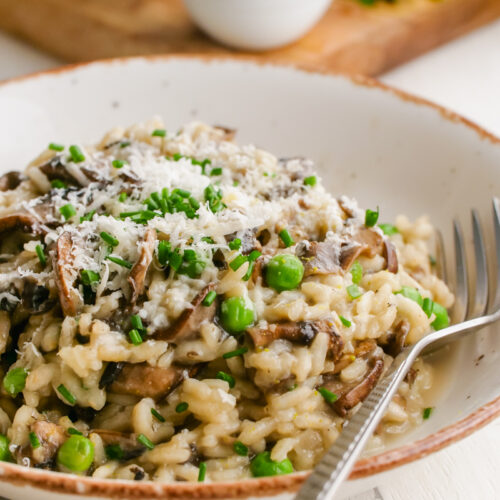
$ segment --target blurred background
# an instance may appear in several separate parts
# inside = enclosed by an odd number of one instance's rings
[[[167,54],[171,53],[228,55],[232,57],[251,57],[266,62],[277,62],[296,65],[308,69],[374,76],[389,84],[429,99],[457,111],[500,137],[500,0],[184,0],[20,0],[0,0],[0,81],[29,73],[55,68],[65,64],[119,56]],[[497,472],[498,450],[500,446],[500,419],[472,436],[421,461],[385,474],[377,488],[356,500],[449,499],[492,499],[500,497],[500,477]]]

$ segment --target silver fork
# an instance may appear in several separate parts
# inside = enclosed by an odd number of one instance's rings
[[[342,482],[346,478],[367,441],[382,418],[387,407],[401,382],[407,374],[416,358],[426,350],[434,349],[451,341],[460,336],[488,325],[500,319],[500,204],[496,197],[493,201],[493,216],[496,268],[496,292],[489,308],[488,266],[486,248],[479,218],[476,212],[472,210],[472,224],[474,243],[476,285],[473,298],[469,296],[469,278],[463,234],[459,222],[455,219],[453,227],[454,238],[456,283],[455,290],[456,301],[453,310],[452,325],[424,337],[412,346],[407,347],[396,357],[384,378],[379,382],[344,428],[335,443],[325,455],[297,494],[296,500],[332,500]],[[437,265],[439,274],[446,280],[446,265],[441,234],[437,234]]]

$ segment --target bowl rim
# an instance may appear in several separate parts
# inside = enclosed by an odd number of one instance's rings
[[[82,477],[69,474],[30,468],[6,462],[0,462],[0,482],[9,483],[13,486],[28,486],[56,493],[114,498],[149,498],[202,499],[239,498],[280,494],[298,490],[309,475],[309,471],[294,473],[290,475],[222,482],[204,483],[163,483]],[[128,64],[137,61],[157,63],[179,60],[195,61],[205,63],[244,63],[255,66],[284,68],[298,72],[345,78],[353,84],[386,92],[401,100],[433,110],[448,122],[461,125],[475,132],[479,138],[500,146],[500,138],[489,132],[474,122],[447,108],[424,98],[414,95],[381,82],[375,78],[362,75],[346,75],[324,67],[264,61],[253,55],[214,55],[198,53],[188,54],[173,53],[109,58],[71,64],[0,81],[0,88],[47,76],[70,73],[77,69],[100,65],[104,67],[116,63]],[[460,420],[412,443],[357,461],[348,479],[358,479],[382,472],[420,459],[466,437],[500,416],[500,395]]]

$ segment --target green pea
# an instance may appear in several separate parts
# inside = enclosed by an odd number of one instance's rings
[[[434,302],[432,311],[435,315],[435,319],[431,325],[436,331],[445,328],[449,326],[450,322],[447,310],[439,304]]]
[[[304,269],[302,262],[295,256],[290,254],[280,254],[273,257],[269,262],[266,268],[266,280],[268,285],[278,291],[278,292],[295,289],[300,283],[303,277]]]
[[[417,289],[412,287],[407,286],[403,286],[401,290],[397,292],[394,292],[397,294],[401,294],[406,297],[416,302],[422,307],[423,303],[423,299],[421,295]]]
[[[8,449],[9,442],[8,438],[4,435],[0,433],[0,461],[11,461],[12,457],[9,448]]]
[[[243,331],[254,323],[255,319],[255,313],[253,303],[248,299],[241,297],[232,297],[223,301],[221,305],[220,316],[221,323],[225,330],[231,333],[238,333]]]
[[[58,463],[68,469],[75,472],[82,472],[88,469],[92,463],[94,456],[94,444],[87,438],[80,435],[73,435],[67,439],[59,449],[57,456]]]
[[[254,477],[272,476],[288,474],[294,471],[291,461],[287,458],[281,462],[273,461],[270,457],[270,452],[266,451],[258,454],[251,462],[250,467],[252,473]]]
[[[6,391],[14,398],[20,392],[24,389],[26,380],[28,373],[26,369],[22,367],[17,367],[8,371],[3,380],[3,385]]]

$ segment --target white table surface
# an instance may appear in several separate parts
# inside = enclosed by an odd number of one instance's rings
[[[436,50],[385,75],[381,79],[385,82],[434,101],[459,112],[500,137],[500,20],[465,37]],[[381,474],[377,478],[378,487],[348,500],[489,500],[500,499],[500,474],[498,468],[500,456],[500,418],[486,427],[460,442],[415,463]],[[0,80],[61,65],[60,61],[38,51],[25,44],[0,33]]]

